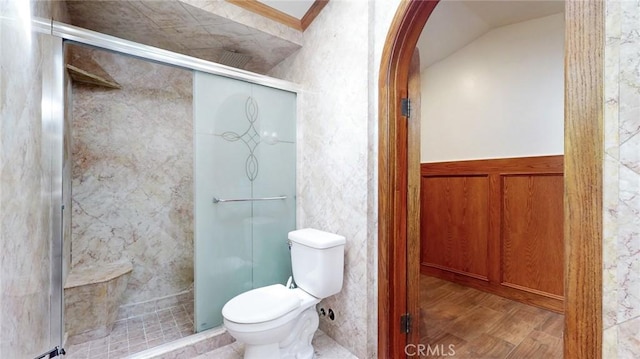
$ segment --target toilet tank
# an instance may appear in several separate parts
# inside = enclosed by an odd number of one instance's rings
[[[345,237],[344,236],[309,228],[289,232],[289,237],[291,248],[291,257],[293,277],[297,286],[317,298],[325,298],[340,292],[343,282]]]

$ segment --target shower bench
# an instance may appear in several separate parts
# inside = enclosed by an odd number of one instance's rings
[[[65,327],[68,338],[68,344],[79,343],[107,336],[111,332],[123,294],[127,286],[129,278],[133,269],[132,263],[127,260],[104,264],[99,264],[87,266],[80,266],[72,268],[67,277],[64,288],[65,306]]]

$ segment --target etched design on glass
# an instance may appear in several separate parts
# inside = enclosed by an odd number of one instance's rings
[[[245,114],[249,123],[249,127],[241,134],[229,131],[225,132],[220,135],[216,134],[216,136],[221,136],[225,141],[234,142],[240,140],[246,145],[249,151],[249,155],[245,162],[245,169],[248,180],[253,181],[257,178],[259,170],[259,163],[257,158],[254,153],[256,147],[260,144],[261,140],[260,135],[256,129],[255,124],[258,118],[258,105],[252,97],[248,97],[245,106]]]

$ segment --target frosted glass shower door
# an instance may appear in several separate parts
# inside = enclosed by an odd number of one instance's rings
[[[209,74],[196,72],[194,77],[195,181],[195,231],[194,235],[195,261],[195,329],[199,331],[222,325],[221,309],[229,299],[250,289],[276,283],[285,283],[291,273],[287,237],[287,233],[295,228],[295,173],[296,151],[295,142],[296,94],[285,91]]]

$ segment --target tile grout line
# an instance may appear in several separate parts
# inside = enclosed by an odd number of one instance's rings
[[[112,342],[112,338],[113,332],[111,332],[109,336],[106,338],[108,338],[107,349],[107,358],[110,359],[114,359],[111,357],[115,357],[111,354],[116,351],[112,349],[112,344],[116,344]],[[127,341],[127,353],[128,351],[128,319],[124,321],[125,335],[125,337]]]
[[[145,342],[145,344],[148,348],[149,346],[149,338],[148,334],[149,334],[147,325],[148,321],[145,319],[151,314],[155,315],[154,316],[154,319],[157,319],[157,315],[154,310],[154,312],[152,313],[148,313],[143,316],[143,330]]]
[[[114,330],[106,337],[86,342],[82,351],[77,351],[77,359],[106,358],[111,359],[122,358],[132,354],[133,347],[137,347],[136,352],[154,347],[194,334],[194,319],[186,304],[178,304],[171,307],[132,317],[121,319],[116,321]],[[157,325],[158,337],[151,339],[149,330]],[[132,339],[135,334],[136,340],[143,339],[133,345]],[[152,340],[157,343],[151,345]],[[161,322],[160,315],[164,318]],[[115,342],[114,338],[119,338]]]

